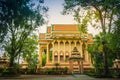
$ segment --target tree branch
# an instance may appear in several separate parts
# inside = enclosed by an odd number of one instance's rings
[[[97,6],[93,5],[93,6],[99,13],[101,25],[103,31],[106,35],[106,32],[104,22],[102,15],[102,12],[101,11]]]
[[[113,19],[114,10],[114,6],[112,9],[112,11],[110,17],[109,26],[108,33],[112,32],[111,31],[111,27]]]

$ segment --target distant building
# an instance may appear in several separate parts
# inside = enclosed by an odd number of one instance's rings
[[[77,49],[79,53],[81,58],[83,58],[83,65],[80,66],[84,69],[85,68],[91,68],[93,67],[91,61],[90,55],[86,49],[89,45],[93,44],[93,42],[92,35],[90,34],[82,34],[79,29],[78,25],[70,24],[54,24],[54,25],[47,27],[47,33],[42,33],[40,34],[39,43],[39,67],[42,67],[42,52],[46,51],[46,65],[43,67],[52,68],[53,68],[55,63],[59,63],[60,65],[60,67],[66,67],[70,68],[70,66],[71,62],[70,64],[69,58],[71,57],[71,54],[74,48],[76,47],[76,49]],[[72,72],[77,71],[78,71],[79,67],[77,63],[75,62],[74,61],[73,66]],[[68,69],[70,70],[72,69]]]
[[[9,65],[9,60],[5,52],[4,52],[2,57],[0,57],[0,68],[7,68]]]

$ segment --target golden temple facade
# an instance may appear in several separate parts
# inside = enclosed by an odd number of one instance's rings
[[[82,67],[85,68],[91,68],[93,67],[91,61],[90,55],[87,50],[87,47],[93,43],[92,35],[90,34],[82,34],[79,29],[78,25],[74,24],[54,24],[54,25],[47,27],[47,32],[45,33],[41,33],[39,39],[39,67],[42,67],[42,54],[45,50],[46,54],[46,63],[44,67],[51,68],[53,68],[55,63],[59,63],[60,65],[60,67],[66,67],[70,68],[69,58],[71,57],[71,52],[73,51],[74,47],[76,47],[80,55],[83,59],[83,63]],[[79,66],[78,66],[76,62],[73,64],[73,68],[75,71],[75,69],[77,70]]]

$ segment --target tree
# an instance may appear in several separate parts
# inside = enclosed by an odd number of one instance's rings
[[[111,42],[111,47],[114,52],[114,54],[115,52],[117,56],[115,57],[118,59],[120,59],[120,52],[119,54],[120,50],[120,13],[118,14],[119,16],[119,20],[115,22],[116,27],[114,27],[114,29],[111,39],[112,37],[111,41],[112,43]]]
[[[96,23],[100,23],[101,24],[97,27],[100,28],[101,28],[104,35],[102,39],[102,43],[101,44],[103,45],[104,61],[104,71],[106,76],[107,76],[109,72],[108,66],[107,55],[108,57],[107,52],[107,48],[105,38],[107,33],[111,33],[113,29],[112,28],[114,25],[114,21],[116,21],[119,19],[115,16],[117,16],[117,11],[120,9],[118,8],[120,5],[120,1],[118,0],[65,0],[64,9],[64,11],[65,13],[70,12],[76,10],[76,8],[81,8],[81,7],[85,9],[91,9],[92,13],[91,11],[91,16],[94,16],[90,18],[92,18],[93,21],[93,18]]]
[[[54,65],[56,70],[57,70],[59,65],[61,65],[59,63],[55,63]]]
[[[0,30],[1,33],[0,33],[2,36],[4,32],[7,34],[4,34],[5,39],[2,44],[3,44],[3,46],[9,55],[10,57],[10,62],[9,66],[12,67],[13,67],[14,63],[14,58],[18,56],[19,53],[20,55],[24,47],[25,42],[28,36],[39,26],[45,23],[45,21],[43,13],[45,13],[47,10],[47,8],[43,6],[41,6],[41,0],[31,1],[33,0],[0,0],[0,25],[1,25],[0,27],[4,28],[4,31]],[[35,4],[36,3],[38,4]]]
[[[64,8],[63,12],[66,13],[71,13],[69,12],[74,11],[79,8],[83,8],[87,10],[89,9],[90,11],[90,8],[92,12],[91,16],[93,15],[95,17],[94,20],[95,18],[98,24],[98,20],[100,22],[101,26],[98,27],[101,27],[102,31],[102,32],[106,34],[106,32],[110,33],[112,31],[111,27],[112,28],[113,21],[118,19],[115,19],[116,13],[120,4],[119,5],[120,1],[118,0],[65,0],[64,7]]]
[[[42,66],[45,66],[46,62],[46,52],[45,50],[42,54]]]
[[[63,10],[62,14],[64,15],[71,14],[73,15],[74,19],[78,24],[79,31],[82,33],[87,33],[87,27],[91,19],[90,15],[91,17],[90,12],[91,11],[83,9],[79,7],[76,9],[75,9],[71,12],[69,13],[65,11],[67,10]]]
[[[28,63],[30,68],[36,68],[38,63],[38,53],[37,55],[38,51],[37,52],[38,48],[37,45],[38,47],[38,41],[37,43],[38,38],[36,34],[35,36],[34,34],[30,36],[25,40],[25,42],[23,48],[23,50],[21,52],[21,56],[22,58],[27,60]]]
[[[93,64],[95,68],[95,70],[97,74],[95,75],[102,76],[104,75],[100,73],[99,70],[100,69],[104,68],[104,63],[103,65],[104,57],[104,50],[102,42],[104,35],[105,34],[101,33],[97,35],[96,35],[94,39],[94,44],[92,46],[88,46],[87,51],[88,49],[88,51],[91,55],[91,57]],[[116,57],[116,53],[114,53],[113,49],[113,45],[110,43],[114,43],[112,41],[112,36],[114,35],[110,34],[107,34],[105,38],[105,41],[107,41],[105,45],[108,45],[106,46],[107,50],[106,54],[109,54],[107,55],[108,59],[107,57],[108,62],[108,66],[111,67],[113,66],[113,59],[114,61]]]

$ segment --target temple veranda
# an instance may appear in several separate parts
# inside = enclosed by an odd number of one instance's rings
[[[42,64],[42,53],[45,52],[46,54],[46,63],[44,67],[48,68],[53,68],[55,63],[59,63],[60,65],[60,67],[68,67],[70,71],[70,65],[74,66],[73,67],[72,71],[78,71],[78,69],[79,67],[77,62],[76,61],[72,61],[75,62],[71,64],[70,62],[69,59],[71,56],[71,54],[74,48],[76,47],[77,51],[79,52],[80,56],[83,60],[82,61],[81,67],[84,68],[93,68],[91,60],[90,55],[87,50],[87,47],[92,45],[93,44],[92,35],[90,34],[82,34],[79,29],[78,26],[79,25],[67,24],[54,24],[54,25],[47,27],[47,33],[42,33],[40,34],[39,43],[39,62],[38,66],[41,67],[43,67]]]

